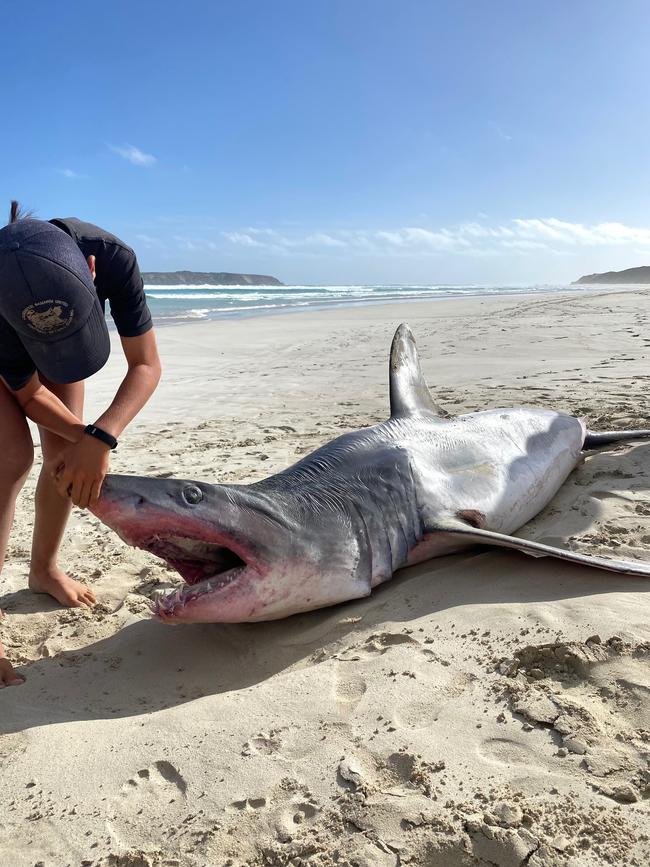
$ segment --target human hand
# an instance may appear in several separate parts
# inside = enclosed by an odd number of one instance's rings
[[[105,476],[108,470],[110,451],[110,447],[94,437],[84,435],[78,442],[67,447],[54,463],[54,469],[51,471],[59,494],[63,497],[70,497],[73,503],[82,509],[97,504]]]

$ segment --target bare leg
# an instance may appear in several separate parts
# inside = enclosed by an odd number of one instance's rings
[[[13,521],[16,498],[28,475],[33,459],[33,448],[31,435],[24,415],[18,404],[4,384],[0,381],[0,448],[2,452],[2,461],[0,461],[0,571],[3,567],[10,532]],[[16,673],[11,664],[5,657],[2,644],[0,641],[0,688],[23,683],[23,678]]]
[[[43,454],[43,464],[36,489],[35,502],[35,516],[29,586],[33,592],[49,594],[63,605],[70,607],[90,607],[96,600],[92,591],[83,584],[71,578],[57,564],[59,549],[71,509],[71,502],[58,494],[51,475],[52,468],[58,456],[69,443],[45,429],[39,428]],[[78,416],[83,415],[84,382],[67,385],[59,385],[48,382],[41,376],[44,383],[54,393]]]
[[[4,384],[0,382],[0,448],[3,456],[0,462],[0,571],[3,566],[11,527],[13,522],[16,498],[26,479],[33,461],[33,447],[31,435],[26,419],[18,403]]]

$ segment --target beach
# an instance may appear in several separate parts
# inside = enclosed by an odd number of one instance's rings
[[[161,561],[128,546],[89,513],[74,511],[62,551],[62,565],[93,588],[99,601],[93,611],[65,610],[26,589],[36,467],[21,495],[0,588],[1,635],[9,656],[27,677],[25,685],[0,692],[0,866],[5,867],[107,867],[317,865],[321,867],[417,867],[647,865],[650,861],[650,624],[650,582],[514,552],[479,549],[409,567],[365,599],[271,623],[171,627],[150,618],[150,602],[181,582]],[[164,377],[157,393],[123,437],[110,465],[114,473],[246,483],[266,477],[343,432],[371,424],[388,415],[388,352],[395,327],[406,320],[416,335],[424,372],[435,400],[452,414],[519,405],[561,409],[584,418],[593,430],[649,428],[650,295],[644,290],[463,297],[199,322],[158,329]],[[519,532],[527,538],[607,557],[650,560],[650,442],[614,445],[587,457],[544,511]],[[117,343],[108,365],[88,385],[87,420],[94,419],[112,398],[125,368]]]

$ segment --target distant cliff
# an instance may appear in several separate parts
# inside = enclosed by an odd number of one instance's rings
[[[597,274],[586,275],[579,278],[575,283],[578,284],[650,284],[650,266],[640,266],[642,267],[630,268],[619,272],[613,271]]]
[[[277,279],[271,276],[252,274],[246,274],[219,272],[207,272],[178,271],[174,272],[143,272],[142,277],[145,284],[162,286],[171,285],[212,285],[216,286],[249,285],[267,285],[280,286],[285,285]]]

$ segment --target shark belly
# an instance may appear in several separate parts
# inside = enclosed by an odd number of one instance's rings
[[[443,437],[439,434],[431,452],[427,455],[420,444],[412,459],[419,479],[420,503],[428,524],[435,525],[435,516],[474,513],[477,526],[508,534],[526,524],[549,503],[579,461],[585,433],[582,421],[564,414],[543,410],[514,409],[489,411],[460,417],[448,426]],[[453,444],[453,448],[446,448],[447,441]]]

